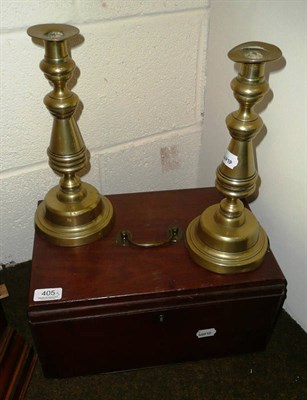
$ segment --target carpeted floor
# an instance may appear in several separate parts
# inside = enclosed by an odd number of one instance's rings
[[[58,380],[44,378],[38,362],[27,393],[26,400],[38,399],[43,400],[90,400],[94,399],[111,400],[233,400],[303,400],[307,399],[307,335],[289,316],[286,312],[282,311],[279,317],[269,344],[265,352],[261,352],[220,359],[214,359],[171,365],[118,373],[106,374]],[[22,336],[31,342],[31,337],[27,323],[27,296],[30,268],[30,262],[0,270],[0,283],[5,282],[11,296],[1,301],[8,321]]]

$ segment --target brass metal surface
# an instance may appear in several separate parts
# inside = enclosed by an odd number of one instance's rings
[[[43,202],[39,206],[35,215],[35,228],[42,236],[56,245],[73,247],[83,245],[95,241],[107,233],[111,226],[113,218],[113,209],[109,200],[105,197],[100,195],[93,185],[82,182],[78,173],[88,165],[87,150],[75,119],[74,114],[79,101],[78,96],[69,89],[67,85],[72,76],[76,63],[71,59],[68,44],[68,40],[79,34],[79,30],[75,27],[63,24],[43,24],[30,27],[27,32],[33,38],[43,40],[45,49],[45,55],[39,66],[48,80],[53,85],[53,90],[44,97],[44,104],[54,117],[50,143],[47,151],[50,167],[61,176],[59,185],[48,191]]]
[[[233,61],[241,64],[239,74],[231,81],[231,87],[240,106],[238,110],[228,115],[226,119],[226,124],[232,138],[222,162],[218,167],[216,173],[216,187],[225,197],[220,204],[215,204],[207,209],[190,223],[186,232],[186,240],[188,249],[193,260],[201,266],[211,271],[224,274],[242,272],[253,270],[261,264],[268,247],[268,240],[266,234],[253,214],[245,207],[240,199],[246,198],[255,192],[258,175],[256,171],[252,141],[263,127],[263,122],[253,107],[259,102],[269,90],[269,84],[265,81],[264,72],[265,63],[279,59],[282,55],[280,49],[273,45],[261,42],[246,42],[232,49],[228,54],[229,58]]]
[[[138,247],[147,248],[154,248],[168,246],[168,245],[176,243],[182,239],[183,235],[182,229],[176,226],[168,228],[167,233],[167,237],[164,241],[160,241],[144,242],[142,243],[134,241],[132,232],[128,230],[124,230],[120,232],[117,236],[117,244],[120,244],[122,246],[126,246],[130,245]]]

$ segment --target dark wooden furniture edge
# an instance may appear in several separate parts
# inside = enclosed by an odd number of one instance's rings
[[[33,348],[11,327],[7,325],[4,313],[0,302],[0,317],[1,321],[0,328],[0,398],[3,400],[20,400],[24,399],[30,381],[37,361],[37,356],[34,352]]]

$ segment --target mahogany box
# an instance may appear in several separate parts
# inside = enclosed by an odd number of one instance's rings
[[[130,369],[216,357],[223,357],[240,353],[264,350],[285,297],[286,281],[270,249],[261,267],[252,272],[227,275],[221,275],[206,270],[197,265],[190,259],[184,239],[165,247],[143,248],[132,246],[121,246],[116,240],[118,233],[126,228],[132,232],[134,240],[138,242],[164,241],[169,226],[179,226],[184,232],[190,221],[211,205],[222,200],[215,188],[206,188],[143,193],[112,195],[108,196],[114,207],[115,221],[111,232],[105,237],[91,244],[72,248],[58,247],[35,235],[29,295],[28,317],[36,348],[45,376],[58,378]]]

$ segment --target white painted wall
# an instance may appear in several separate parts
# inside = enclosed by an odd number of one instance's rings
[[[250,206],[268,234],[272,249],[288,281],[288,291],[285,308],[298,323],[307,331],[307,260],[306,251],[307,241],[306,216],[307,202],[307,180],[306,155],[307,126],[306,119],[307,47],[306,38],[307,26],[306,1],[253,0],[237,1],[239,0],[225,1],[212,0],[211,4],[209,37],[207,59],[207,81],[205,99],[205,130],[200,151],[199,186],[211,186],[214,182],[216,167],[222,158],[230,139],[224,120],[227,115],[239,107],[234,97],[229,83],[237,74],[232,61],[228,59],[227,54],[230,49],[239,44],[251,40],[264,41],[277,45],[283,52],[284,60],[267,66],[271,91],[257,109],[266,126],[266,133],[262,132],[255,140],[259,174],[261,179],[258,198]]]
[[[41,100],[50,89],[38,66],[43,56],[43,49],[34,45],[25,30],[33,24],[52,22],[69,23],[78,26],[85,41],[71,51],[80,72],[74,90],[79,96],[83,105],[78,123],[91,155],[92,170],[83,179],[93,184],[104,194],[208,186],[214,185],[215,171],[230,140],[224,121],[227,114],[238,108],[229,85],[236,72],[226,53],[236,45],[249,40],[267,41],[280,46],[286,60],[270,68],[269,81],[272,91],[259,108],[268,133],[259,135],[256,148],[261,185],[258,199],[250,205],[270,237],[272,249],[288,281],[288,296],[285,306],[292,316],[307,330],[306,202],[306,1],[258,0],[213,0],[210,7],[207,0],[52,0],[1,0],[1,114],[0,129],[1,145],[0,200],[1,204],[0,263],[21,262],[31,258],[33,238],[33,217],[37,202],[58,180],[47,165],[46,149],[49,142],[52,119]],[[209,41],[207,33],[210,13]],[[205,120],[203,118],[205,93]]]

